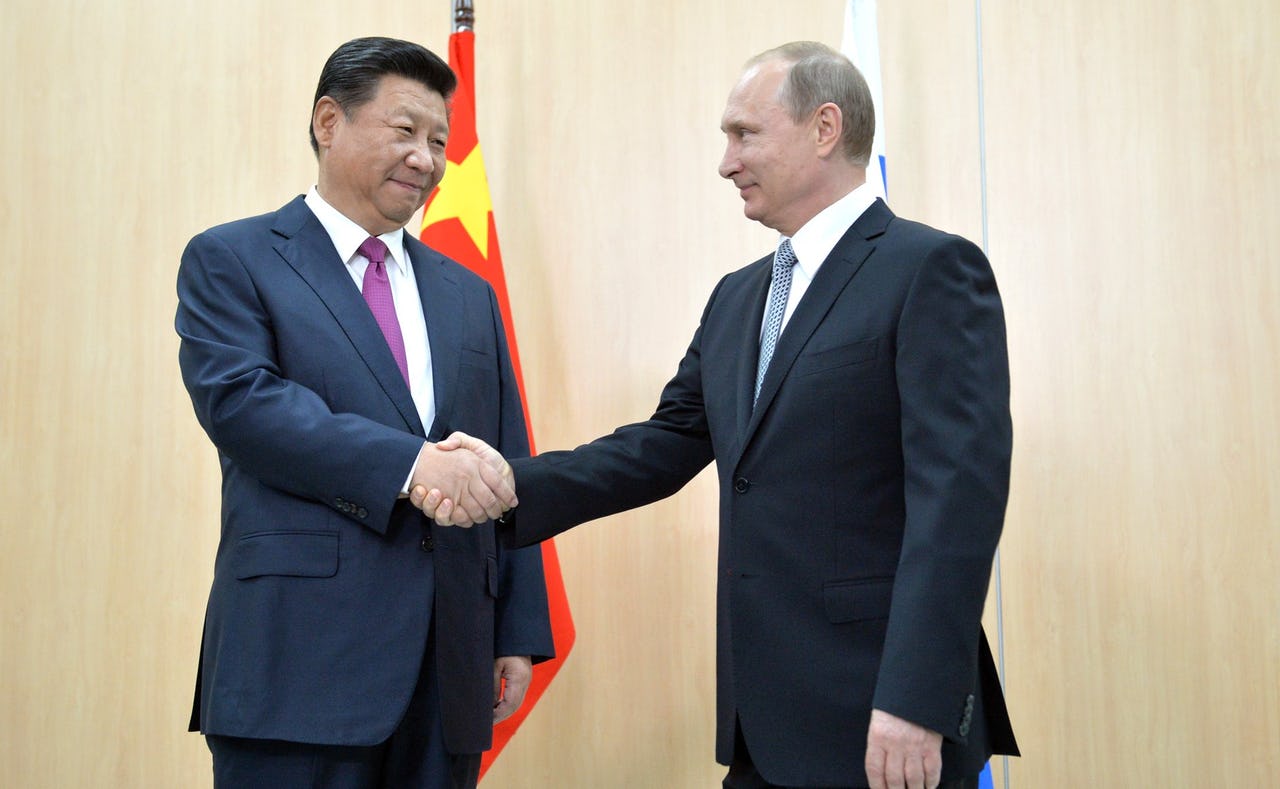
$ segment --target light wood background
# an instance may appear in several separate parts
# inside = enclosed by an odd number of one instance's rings
[[[880,3],[891,199],[895,211],[981,240],[985,233],[1008,310],[1016,434],[1013,491],[1000,563],[1007,692],[1025,757],[1008,765],[1010,788],[1271,786],[1280,770],[1280,267],[1280,7],[1270,0],[984,3],[980,93],[975,3],[902,0]],[[0,785],[7,787],[208,787],[208,751],[185,726],[217,531],[216,456],[196,424],[177,372],[173,280],[187,238],[211,224],[275,208],[314,182],[306,125],[319,65],[341,40],[372,33],[413,38],[443,53],[449,26],[448,0],[408,3],[2,0],[0,4],[0,240]],[[684,349],[715,280],[770,248],[771,234],[743,220],[738,197],[716,174],[721,106],[744,58],[787,39],[841,40],[842,0],[722,0],[633,3],[534,0],[480,3],[477,45],[480,123],[539,447],[565,448],[647,414]],[[670,501],[573,532],[558,541],[579,638],[562,673],[484,782],[495,789],[716,787],[724,771],[712,763],[715,484],[707,474]]]

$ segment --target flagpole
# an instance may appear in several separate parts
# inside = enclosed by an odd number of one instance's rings
[[[470,0],[455,0],[453,4],[454,10],[453,32],[472,31],[474,28],[475,17],[474,10],[474,3]]]
[[[982,235],[981,246],[983,253],[990,257],[989,242],[986,127],[985,108],[985,85],[982,18],[983,14],[982,0],[974,0],[976,65],[979,163],[979,181]],[[1000,549],[998,545],[993,558],[993,578],[995,597],[998,675],[1002,692],[1007,685],[1007,673],[1005,657],[1005,632],[1003,610],[1002,566]],[[1002,755],[1004,789],[1010,789],[1010,764],[1008,755]]]

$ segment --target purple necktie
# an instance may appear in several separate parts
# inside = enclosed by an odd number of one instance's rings
[[[408,385],[409,379],[403,338],[396,314],[394,302],[385,264],[388,249],[384,242],[375,237],[368,237],[357,250],[370,261],[363,278],[362,293],[389,346],[402,375]]]

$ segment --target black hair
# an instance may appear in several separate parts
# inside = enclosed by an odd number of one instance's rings
[[[366,37],[348,41],[333,52],[322,69],[312,106],[313,117],[316,104],[325,96],[332,98],[349,118],[356,109],[373,99],[382,76],[390,74],[412,79],[439,93],[448,102],[457,86],[457,78],[446,62],[429,50],[412,42],[382,37]],[[313,129],[309,123],[310,144],[316,153],[320,150]]]

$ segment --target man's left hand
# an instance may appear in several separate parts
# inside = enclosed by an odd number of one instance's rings
[[[495,725],[513,714],[521,705],[532,680],[532,662],[529,656],[506,656],[497,658],[494,665],[494,721]]]
[[[871,789],[936,789],[941,780],[941,734],[877,709],[872,711],[868,735],[865,768]]]

